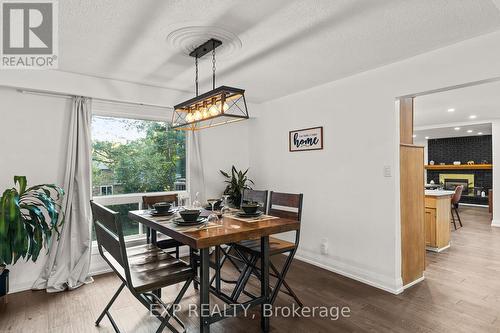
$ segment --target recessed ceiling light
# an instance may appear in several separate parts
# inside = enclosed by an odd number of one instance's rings
[[[480,135],[484,134],[481,132],[476,133],[479,135]]]
[[[460,131],[460,127],[455,127],[454,130],[458,131],[459,129]]]
[[[429,136],[426,136],[425,139],[429,139]]]
[[[478,117],[475,115],[470,115],[469,118],[471,119],[475,119]]]
[[[454,112],[456,110],[454,108],[450,108],[446,111],[450,112]]]
[[[472,130],[467,130],[467,133],[472,133],[474,131]]]
[[[413,134],[413,138],[416,138],[418,136],[415,134]]]

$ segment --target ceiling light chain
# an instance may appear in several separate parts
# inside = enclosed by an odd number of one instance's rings
[[[212,56],[212,60],[213,82],[213,89],[215,89],[216,83],[216,58],[215,43],[213,40],[212,44],[213,44]]]
[[[195,57],[195,93],[197,97],[199,95],[198,86],[198,57]]]

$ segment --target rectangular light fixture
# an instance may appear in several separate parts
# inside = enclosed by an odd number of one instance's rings
[[[247,119],[249,118],[248,111],[244,94],[245,90],[226,86],[221,86],[212,90],[174,106],[174,110],[172,122],[172,128],[179,130],[189,130],[194,131]]]

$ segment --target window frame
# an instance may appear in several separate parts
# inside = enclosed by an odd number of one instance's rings
[[[100,204],[105,205],[138,204],[139,209],[143,209],[142,204],[142,197],[146,195],[160,195],[177,194],[180,196],[184,196],[188,195],[189,183],[190,165],[189,148],[191,141],[186,131],[184,134],[185,138],[186,172],[185,176],[186,184],[186,189],[179,191],[148,192],[124,194],[117,194],[101,196],[93,196],[92,200]],[[94,109],[93,107],[91,116],[115,118],[119,118],[170,123],[172,118],[167,116],[159,116],[158,114],[136,113],[130,113],[130,112],[122,114],[115,109],[105,110],[101,108]],[[143,231],[143,225],[139,223],[139,233],[135,235],[124,236],[127,246],[132,246],[144,244],[146,240],[146,235]],[[94,239],[92,242],[92,253],[98,253],[97,243]],[[110,103],[113,105],[123,104],[129,107],[134,104],[126,103]],[[171,115],[174,109],[166,107],[157,107],[169,110]]]

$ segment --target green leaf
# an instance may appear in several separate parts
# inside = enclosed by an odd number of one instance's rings
[[[15,184],[19,184],[19,194],[22,195],[26,190],[27,180],[25,176],[14,176],[14,182]]]

